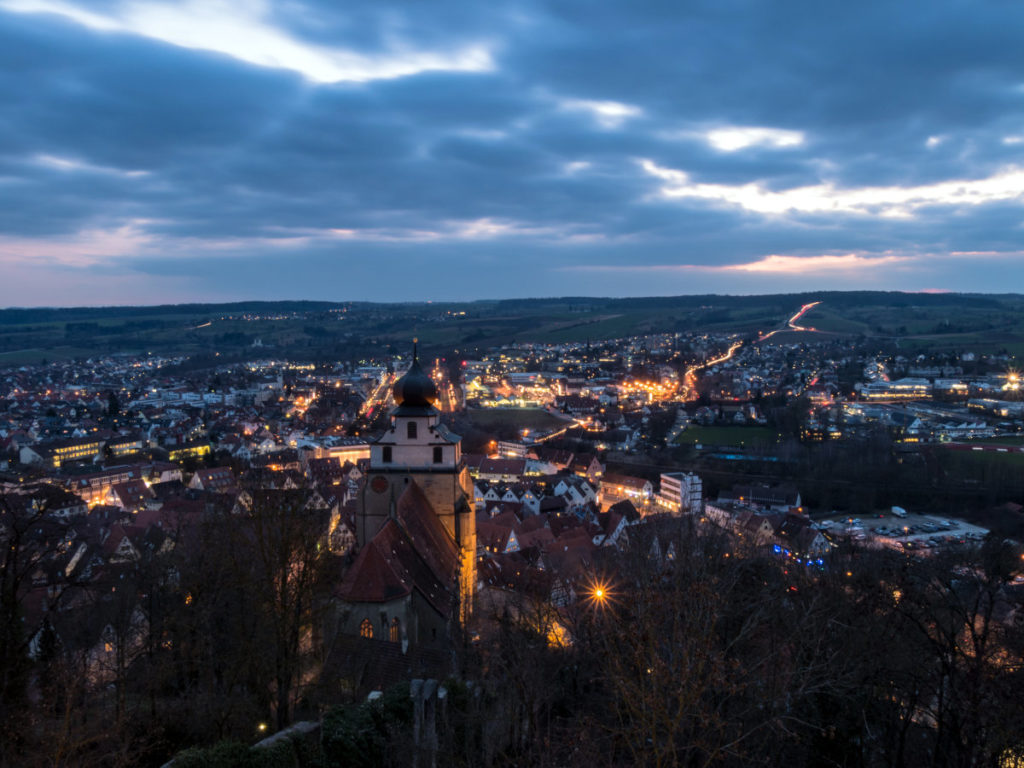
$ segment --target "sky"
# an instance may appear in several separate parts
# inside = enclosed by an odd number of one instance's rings
[[[857,0],[511,0],[316,0],[0,0],[0,306],[111,305],[273,299],[409,301],[566,296],[628,296],[866,289],[918,291],[1024,292],[1024,4],[1001,0]]]

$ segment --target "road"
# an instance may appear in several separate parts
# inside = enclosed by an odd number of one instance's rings
[[[685,371],[682,388],[684,399],[691,400],[696,399],[696,371],[730,360],[744,342],[740,341],[732,344],[723,355],[700,364],[693,365]],[[798,321],[811,309],[822,302],[816,301],[803,305],[786,323],[786,327],[774,330],[759,337],[756,342],[763,341],[782,331],[797,331],[816,332],[816,328],[797,325]]]
[[[685,371],[683,379],[682,389],[684,393],[684,399],[691,400],[696,398],[695,386],[696,382],[696,371],[730,360],[738,349],[744,344],[741,340],[732,344],[724,354],[718,357],[700,364],[693,365]]]
[[[799,311],[788,320],[785,328],[780,328],[764,334],[757,339],[757,342],[765,341],[781,331],[794,331],[817,332],[815,328],[811,327],[804,327],[796,324],[809,310],[821,303],[819,300],[802,306]]]
[[[435,382],[438,390],[438,400],[437,405],[442,412],[453,412],[459,410],[460,406],[460,401],[455,384],[449,380],[447,373],[444,367],[440,365],[440,361],[436,361],[430,375]]]
[[[382,378],[380,382],[363,404],[359,413],[360,416],[365,416],[378,405],[382,407],[386,405],[391,392],[391,387],[396,377],[396,374],[385,374]]]

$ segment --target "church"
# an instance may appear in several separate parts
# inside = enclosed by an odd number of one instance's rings
[[[336,592],[340,602],[339,629],[342,633],[398,643],[402,646],[446,647],[456,623],[464,623],[471,614],[475,582],[476,537],[472,482],[461,456],[461,439],[440,423],[437,386],[420,365],[415,346],[411,368],[394,385],[389,429],[371,445],[369,467],[359,498],[356,519],[357,554]]]

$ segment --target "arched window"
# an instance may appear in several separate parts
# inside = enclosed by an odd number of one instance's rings
[[[417,424],[414,420],[407,423],[407,433],[408,439],[417,439]]]
[[[389,640],[396,643],[400,641],[400,631],[401,627],[399,618],[395,617],[392,621],[389,628]]]
[[[360,626],[360,636],[364,638],[373,639],[373,626],[369,619],[364,619]]]

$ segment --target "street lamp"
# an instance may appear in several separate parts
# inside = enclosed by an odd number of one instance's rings
[[[614,595],[608,583],[604,581],[596,580],[591,584],[587,598],[594,607],[603,608],[614,599]]]

